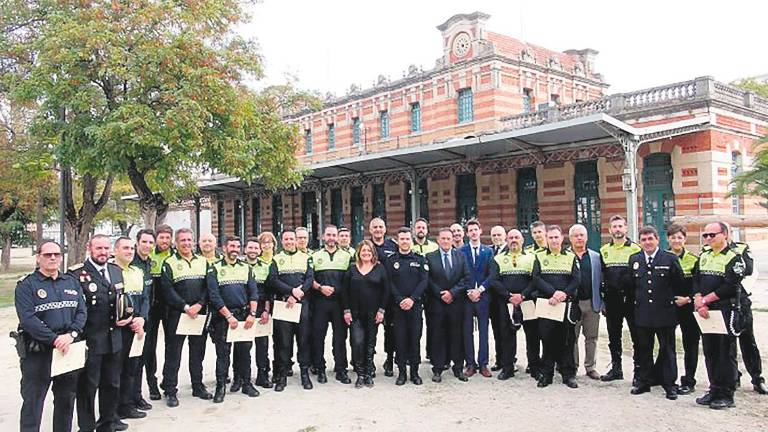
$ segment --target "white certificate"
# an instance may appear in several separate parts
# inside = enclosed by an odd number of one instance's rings
[[[203,334],[203,330],[206,322],[206,315],[199,315],[195,318],[192,318],[185,313],[181,313],[175,334],[178,335],[187,335],[198,336]]]
[[[253,327],[255,330],[255,337],[259,337],[272,336],[273,334],[273,318],[271,316],[266,324],[260,324],[258,318]]]
[[[534,301],[528,300],[529,301],[524,301],[518,306],[521,308],[523,316],[523,321],[525,321],[537,319],[535,312],[536,307]],[[507,305],[509,313],[511,319],[513,315],[515,306],[509,302]]]
[[[132,342],[131,349],[129,354],[129,358],[138,357],[142,355],[146,338],[146,333],[141,337],[136,333],[134,333],[134,337]]]
[[[67,354],[63,354],[57,349],[53,349],[51,368],[51,377],[60,375],[83,368],[85,363],[87,348],[85,341],[81,341],[70,344]]]
[[[728,334],[724,318],[722,311],[716,310],[710,310],[708,319],[701,317],[698,312],[693,312],[697,322],[703,334]]]
[[[555,305],[550,305],[548,299],[538,298],[540,299],[536,299],[535,312],[536,317],[562,322],[564,318],[566,307],[566,302],[560,302]]]
[[[287,306],[287,302],[279,301],[275,301],[273,307],[273,312],[272,319],[295,323],[299,323],[302,309],[302,304],[298,303],[294,304],[293,307],[289,308]]]
[[[249,329],[245,329],[245,321],[239,321],[238,326],[234,329],[228,326],[226,342],[228,343],[237,342],[245,342],[252,341],[255,337],[255,330],[256,326],[255,324]]]

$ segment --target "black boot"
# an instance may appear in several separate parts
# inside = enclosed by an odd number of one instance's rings
[[[217,382],[214,396],[213,397],[213,403],[222,403],[224,400],[226,392],[226,380],[217,380]]]
[[[275,373],[273,377],[273,379],[275,383],[274,390],[277,392],[282,392],[285,388],[287,384],[287,379],[284,375],[276,373]]]
[[[242,393],[245,394],[250,397],[256,397],[260,395],[259,391],[254,387],[250,380],[243,382],[242,389]]]
[[[150,399],[156,401],[161,399],[162,397],[159,389],[156,380],[148,380],[149,395]]]
[[[355,388],[359,388],[358,389],[363,387],[365,383],[365,378],[363,374],[359,373],[358,374],[357,379],[355,383]]]
[[[193,396],[205,400],[209,400],[213,398],[213,396],[206,388],[203,384],[199,384],[193,387]],[[226,381],[224,384],[226,385]]]
[[[399,373],[395,383],[396,385],[401,386],[405,384],[408,378],[407,373],[405,367],[399,367]]]
[[[316,372],[317,377],[317,381],[322,384],[327,383],[327,379],[326,370],[324,369],[317,369],[317,374]]]
[[[410,379],[412,383],[416,385],[420,385],[423,383],[422,379],[419,375],[419,366],[411,366],[410,369]]]
[[[306,390],[311,390],[313,387],[313,385],[310,378],[309,371],[307,368],[301,368],[300,372],[300,376],[302,387]]]
[[[265,388],[271,388],[273,384],[272,383],[269,379],[269,375],[267,371],[265,370],[259,369],[257,375],[257,377],[255,383],[258,386]]]
[[[392,355],[388,355],[383,366],[385,376],[390,377],[394,376],[393,367],[393,359]]]
[[[623,374],[621,366],[616,366],[616,363],[614,363],[608,373],[600,377],[600,381],[607,382],[617,380],[623,380]]]
[[[230,388],[230,392],[233,393],[239,392],[242,386],[242,382],[241,378],[236,376],[232,379],[232,383]]]
[[[346,370],[342,370],[344,371],[337,371],[335,375],[335,379],[343,384],[349,384],[351,383],[351,379],[350,379]]]

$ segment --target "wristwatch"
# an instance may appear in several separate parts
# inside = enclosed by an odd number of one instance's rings
[[[256,317],[258,316],[257,311],[252,310],[251,309],[250,314],[252,317]]]
[[[77,338],[79,335],[80,334],[76,331],[72,331],[70,334],[70,335],[73,339],[77,339]]]
[[[185,304],[183,308],[184,312],[186,312],[191,308],[190,305],[186,304]]]

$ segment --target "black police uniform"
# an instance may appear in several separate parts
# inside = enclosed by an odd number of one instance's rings
[[[392,372],[396,345],[395,342],[394,319],[393,313],[396,306],[392,297],[392,293],[390,291],[385,314],[383,326],[384,328],[384,349],[387,356],[383,367],[386,376],[392,376]],[[376,249],[378,261],[384,265],[386,264],[388,257],[393,255],[397,252],[399,248],[397,244],[393,239],[385,237],[381,244],[377,244],[371,239]]]
[[[273,337],[277,346],[275,370],[276,380],[275,391],[283,391],[287,381],[287,376],[292,364],[294,338],[296,338],[298,347],[298,361],[300,366],[302,386],[306,389],[312,388],[308,370],[311,364],[311,310],[307,295],[311,287],[313,279],[312,260],[310,256],[303,252],[297,251],[281,251],[273,257],[267,280],[267,286],[273,291],[276,300],[287,301],[292,296],[292,290],[298,286],[305,294],[299,302],[302,306],[299,324],[276,319],[273,325]]]
[[[142,269],[148,277],[149,282],[147,304],[148,309],[145,318],[144,330],[145,334],[144,349],[141,356],[137,358],[139,365],[133,383],[133,393],[134,402],[140,403],[143,407],[142,409],[150,408],[151,406],[143,400],[142,393],[143,374],[146,366],[146,361],[150,354],[147,349],[147,345],[150,341],[149,332],[152,326],[152,308],[155,301],[154,297],[158,295],[155,286],[155,281],[152,275],[152,260],[150,255],[145,261],[136,253],[131,265]],[[156,350],[157,327],[155,331],[153,343]],[[154,353],[154,360],[156,363],[156,353]]]
[[[177,335],[176,331],[181,315],[185,313],[185,306],[202,305],[198,315],[207,315],[208,288],[213,282],[215,276],[213,269],[204,257],[194,254],[189,261],[177,252],[165,259],[161,279],[161,288],[167,308],[167,326],[168,332],[165,338],[165,363],[163,369],[163,380],[161,386],[169,400],[169,405],[174,406],[178,403],[176,399],[178,381],[178,373],[183,345],[188,335]],[[205,327],[201,335],[189,335],[189,369],[193,391],[193,395],[207,400],[212,397],[203,384],[203,362],[205,353],[206,337]]]
[[[134,412],[142,401],[141,392],[141,382],[142,356],[129,357],[135,334],[131,329],[126,327],[123,331],[123,367],[120,379],[120,400],[117,413],[122,417],[131,417],[139,414]],[[134,317],[142,317],[145,321],[145,326],[149,314],[152,285],[152,278],[147,266],[136,266],[131,264],[122,270],[124,287],[123,291],[126,296],[130,296]]]
[[[234,264],[229,264],[224,259],[213,265],[214,277],[208,287],[210,302],[214,310],[211,322],[211,338],[214,343],[216,352],[216,395],[223,398],[230,362],[230,355],[233,350],[232,343],[227,343],[227,336],[229,324],[226,318],[220,312],[225,306],[238,322],[244,322],[250,314],[256,317],[258,313],[257,304],[260,297],[257,285],[250,266],[244,262],[237,259]],[[258,392],[252,386],[251,377],[250,353],[252,342],[234,342],[234,357],[237,362],[236,374],[232,379],[242,382],[242,391],[250,396],[257,396]],[[213,402],[221,402],[215,397]]]
[[[400,371],[399,382],[405,377],[406,369],[406,364],[410,365],[411,375],[411,380],[419,382],[418,370],[420,362],[420,344],[422,333],[422,298],[428,283],[428,266],[423,257],[411,252],[404,254],[398,251],[387,259],[386,264],[390,280],[390,291],[394,300],[393,315],[396,349],[396,362]],[[413,307],[409,310],[404,310],[398,305],[406,298],[413,299]]]
[[[254,263],[249,262],[253,275],[258,287],[260,299],[258,307],[259,319],[264,310],[268,310],[269,305],[273,300],[273,294],[266,283],[269,272],[271,261],[268,262],[259,256]],[[257,375],[255,385],[266,388],[271,388],[272,384],[269,378],[270,367],[268,355],[269,343],[269,336],[256,337],[254,341],[255,349],[255,356],[257,368]],[[235,370],[239,367],[236,362],[232,365]],[[276,353],[276,346],[273,347]]]
[[[150,309],[147,322],[145,325],[146,339],[142,357],[146,374],[146,381],[149,388],[149,392],[151,400],[159,400],[161,397],[157,382],[157,371],[158,367],[157,358],[157,352],[158,332],[161,325],[163,326],[164,334],[169,335],[169,328],[167,324],[167,309],[162,292],[161,282],[161,278],[164,261],[176,252],[171,248],[163,252],[159,252],[154,247],[150,254],[149,259],[150,273],[153,279],[153,284],[150,299]]]
[[[325,340],[329,321],[332,328],[332,352],[334,359],[334,370],[337,380],[346,383],[350,383],[347,373],[348,364],[346,348],[347,330],[343,317],[341,302],[344,275],[349,268],[351,257],[348,253],[337,248],[333,253],[324,248],[312,254],[312,259],[315,281],[319,284],[333,287],[334,291],[330,296],[326,296],[319,290],[313,290],[311,294],[312,310],[312,333],[313,355],[312,364],[318,371],[318,378],[319,382],[325,381],[326,362],[324,355]]]
[[[83,332],[86,319],[86,309],[81,287],[72,275],[59,273],[55,278],[47,277],[38,270],[19,280],[16,287],[14,297],[20,332],[24,335],[17,341],[20,356],[21,382],[21,395],[23,400],[20,416],[20,432],[38,432],[40,428],[45,399],[49,387],[53,382],[53,432],[70,432],[80,370],[74,371],[54,377],[50,377],[53,347],[53,343],[58,336],[69,333],[77,340]]]
[[[700,330],[694,314],[692,297],[689,303],[676,308],[678,321],[682,336],[682,341],[684,353],[684,368],[685,374],[680,377],[680,385],[678,389],[678,394],[688,394],[692,392],[696,382],[695,376],[698,364],[699,352],[699,347],[701,336]],[[684,249],[678,256],[678,260],[681,266],[683,273],[683,296],[690,298],[693,292],[692,285],[692,271],[699,257],[689,251]]]
[[[563,250],[558,254],[554,254],[549,249],[538,253],[532,274],[536,287],[536,298],[544,300],[550,299],[557,290],[566,293],[566,311],[563,321],[558,321],[547,319],[538,319],[539,329],[543,347],[543,353],[539,381],[539,386],[551,385],[556,362],[564,383],[570,387],[574,387],[575,367],[574,349],[575,337],[575,320],[570,320],[570,315],[575,309],[580,313],[577,298],[578,286],[580,282],[580,272],[577,258],[573,253]]]
[[[113,424],[119,421],[117,414],[119,399],[120,378],[122,367],[123,332],[131,330],[124,327],[117,327],[116,302],[123,289],[122,271],[116,264],[108,263],[99,269],[89,257],[84,263],[70,268],[70,275],[79,281],[84,295],[88,314],[84,330],[88,351],[84,369],[79,378],[77,400],[78,425],[81,431],[102,430],[112,430]],[[95,420],[95,399],[98,390],[100,420]]]
[[[666,391],[669,398],[677,398],[675,384],[677,377],[677,369],[675,343],[675,327],[677,323],[675,296],[686,296],[683,272],[677,256],[671,253],[657,249],[650,260],[643,251],[631,256],[629,260],[630,275],[634,289],[635,309],[634,314],[636,330],[636,350],[635,357],[638,363],[636,393],[644,392],[659,381]],[[655,366],[653,361],[654,337],[659,341],[659,355]],[[658,377],[654,377],[654,368],[660,372]]]

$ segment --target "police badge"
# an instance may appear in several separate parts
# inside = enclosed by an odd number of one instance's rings
[[[97,286],[95,283],[91,282],[88,286],[88,290],[92,293],[95,293],[97,290]]]
[[[47,297],[47,292],[43,289],[38,289],[37,294],[39,298],[44,299]]]
[[[399,262],[395,262],[393,265],[393,268],[396,270],[400,268],[400,264]]]
[[[130,295],[124,293],[120,293],[117,298],[116,305],[116,320],[121,321],[133,317],[134,313],[134,308],[133,301]]]
[[[635,261],[633,265],[633,269],[635,270],[639,269],[639,262]]]

